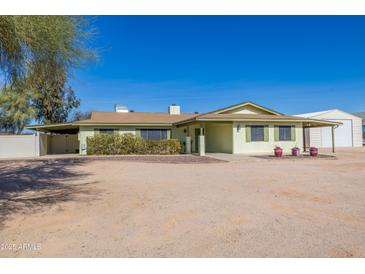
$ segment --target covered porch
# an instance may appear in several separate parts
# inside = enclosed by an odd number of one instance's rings
[[[201,123],[188,125],[184,128],[185,136],[183,140],[185,145],[185,150],[184,152],[188,154],[193,153],[203,156],[207,153],[233,153],[233,123],[227,122],[223,123],[217,122],[211,123]]]
[[[334,122],[318,120],[298,119],[287,121],[280,120],[268,121],[263,120],[255,121],[244,119],[231,121],[196,121],[185,126],[184,151],[186,154],[194,153],[204,157],[208,153],[245,154],[258,155],[271,153],[276,146],[284,147],[288,151],[294,147],[299,147],[304,152],[308,151],[309,147],[309,141],[306,133],[308,128],[317,127],[331,127],[332,139],[335,139],[334,130],[339,124]],[[252,125],[265,127],[265,136],[263,140],[259,142],[248,141],[250,131],[247,131],[246,127],[252,127]],[[294,131],[292,131],[293,137],[287,141],[278,140],[278,132],[277,128],[282,127],[290,127],[294,127]],[[335,153],[335,143],[333,140],[332,152]]]

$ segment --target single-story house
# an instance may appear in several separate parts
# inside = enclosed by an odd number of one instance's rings
[[[352,114],[343,111],[338,109],[328,110],[324,111],[295,115],[297,116],[306,118],[321,119],[328,121],[338,122],[341,123],[334,131],[335,137],[335,147],[360,147],[363,145],[362,138],[362,119]],[[322,148],[328,147],[332,147],[331,127],[322,127],[320,128],[307,128],[305,131],[307,146],[313,146]]]
[[[354,115],[362,119],[362,131],[363,141],[363,145],[365,145],[365,112],[357,112],[355,113],[351,113]]]
[[[120,134],[131,133],[149,140],[167,139],[172,138],[180,140],[183,144],[185,153],[198,153],[203,156],[207,152],[245,154],[271,153],[276,146],[281,146],[287,153],[295,146],[302,148],[305,142],[304,129],[309,128],[329,127],[333,129],[341,123],[334,121],[329,121],[311,118],[289,116],[251,102],[246,102],[230,106],[202,114],[195,113],[185,114],[180,112],[180,105],[169,105],[167,113],[141,112],[133,112],[117,104],[115,112],[93,112],[90,119],[74,122],[58,124],[38,125],[29,126],[26,128],[47,134],[42,143],[48,154],[59,153],[74,153],[87,154],[87,138],[99,134]]]

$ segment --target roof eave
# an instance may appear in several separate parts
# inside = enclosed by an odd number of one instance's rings
[[[75,125],[82,126],[160,126],[167,127],[171,127],[174,125],[171,123],[111,123],[97,122],[93,122],[91,123],[78,123]]]
[[[189,124],[191,124],[195,122],[262,122],[291,123],[289,122],[296,123],[308,123],[309,127],[313,127],[320,126],[318,127],[329,126],[337,126],[342,124],[343,123],[329,121],[310,119],[268,119],[248,118],[195,118],[197,119],[193,119],[179,122],[174,125],[179,126]]]
[[[57,124],[53,124],[37,125],[31,125],[23,127],[26,129],[32,130],[40,128],[46,128],[55,127],[72,126],[77,126],[73,123],[61,123]]]

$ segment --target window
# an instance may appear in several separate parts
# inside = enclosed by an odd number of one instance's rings
[[[292,140],[291,131],[291,126],[279,126],[279,141],[290,141]]]
[[[107,134],[111,135],[114,134],[114,129],[108,128],[101,128],[100,130],[99,128],[99,133],[102,134]]]
[[[251,141],[264,141],[265,139],[265,137],[264,126],[251,126]]]
[[[141,137],[146,140],[158,140],[167,139],[167,129],[142,129],[140,130],[141,134]]]

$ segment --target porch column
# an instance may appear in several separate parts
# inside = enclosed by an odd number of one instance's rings
[[[189,127],[189,125],[186,130],[187,130],[187,136],[185,138],[185,153],[187,154],[191,154],[191,139],[189,131],[190,130]]]
[[[190,136],[186,136],[185,139],[185,153],[187,154],[191,154],[191,138]]]
[[[201,126],[200,128],[200,132],[198,140],[199,146],[198,145],[199,149],[199,156],[205,156],[205,142],[204,127]]]
[[[335,153],[335,138],[334,131],[335,127],[333,126],[331,127],[332,141],[332,152]]]

